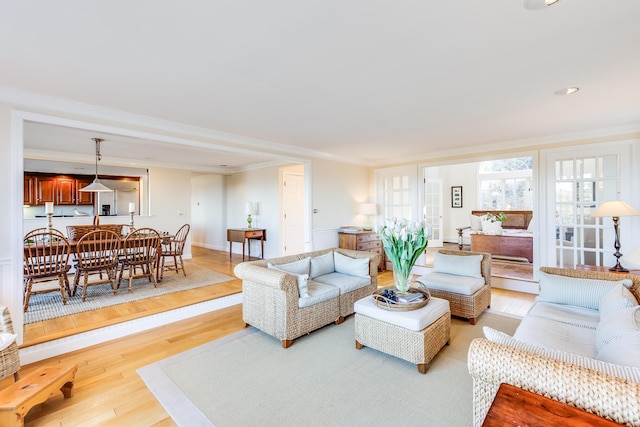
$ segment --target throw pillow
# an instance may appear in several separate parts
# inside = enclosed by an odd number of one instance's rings
[[[10,346],[15,340],[16,339],[16,335],[15,334],[5,333],[1,333],[0,336],[0,350],[3,350]]]
[[[599,311],[601,317],[608,315],[608,314],[621,309],[632,307],[638,305],[638,302],[631,292],[622,284],[616,285],[601,298],[599,302]]]
[[[310,263],[310,256],[301,260],[273,266],[269,262],[268,268],[290,273],[296,276],[300,297],[308,297],[308,289],[307,282],[309,277]]]
[[[313,279],[317,277],[335,272],[333,251],[320,256],[315,257],[311,258],[310,278]]]
[[[470,215],[470,223],[471,231],[481,231],[482,229],[482,216]]]
[[[600,299],[612,288],[618,284],[622,284],[626,286],[631,286],[632,282],[629,278],[617,281],[577,278],[551,274],[539,271],[538,274],[540,292],[535,301],[541,301],[567,305],[578,306],[595,310],[599,309]]]
[[[370,278],[369,271],[369,258],[352,258],[344,255],[338,252],[334,252],[334,256],[335,272],[357,277]]]
[[[527,228],[527,232],[533,233],[534,231],[534,227],[533,216],[529,223]]]
[[[596,330],[596,342],[602,346],[598,348],[597,359],[610,363],[626,366],[630,366],[640,368],[640,307],[634,307],[623,309],[610,314],[601,320]]]
[[[439,252],[435,252],[434,257],[434,272],[479,278],[482,278],[481,267],[482,255],[451,255],[443,254]]]
[[[278,268],[284,271],[296,274],[309,274],[310,270],[310,259],[312,258],[308,257],[301,260],[296,261],[288,263],[275,265]]]
[[[308,283],[309,275],[305,273],[306,274],[299,274],[293,273],[284,269],[280,268],[280,265],[273,265],[269,262],[266,268],[286,273],[292,275],[296,278],[299,291],[299,297],[301,298],[309,296],[308,291]]]

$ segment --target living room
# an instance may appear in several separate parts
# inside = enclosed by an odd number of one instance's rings
[[[152,140],[160,147],[167,143],[184,150],[204,147],[215,153],[267,154],[271,157],[224,172],[161,168],[167,174],[153,185],[158,192],[164,186],[171,194],[152,210],[174,212],[162,228],[175,228],[176,223],[196,222],[192,242],[207,249],[228,250],[225,229],[246,226],[246,202],[260,203],[255,225],[269,229],[264,255],[268,258],[283,254],[280,194],[282,167],[302,167],[304,179],[304,249],[308,250],[333,246],[339,226],[365,223],[357,208],[364,202],[378,203],[378,223],[387,215],[379,178],[393,168],[400,168],[398,176],[412,177],[408,213],[418,216],[423,206],[422,169],[451,167],[510,157],[531,156],[533,165],[534,267],[556,265],[565,254],[558,246],[557,227],[594,227],[580,222],[582,210],[573,224],[557,224],[558,207],[567,203],[556,199],[557,187],[596,182],[597,203],[616,198],[640,208],[640,194],[633,190],[639,180],[640,138],[637,69],[634,41],[640,36],[632,17],[639,13],[637,2],[627,0],[610,7],[595,1],[564,0],[544,10],[528,10],[520,0],[505,0],[481,6],[469,1],[461,4],[363,5],[358,3],[268,6],[254,3],[250,12],[237,5],[178,8],[162,3],[149,10],[141,5],[121,7],[70,5],[74,14],[50,5],[6,5],[1,26],[10,41],[1,50],[10,66],[0,71],[0,143],[6,153],[0,160],[3,206],[0,229],[7,243],[0,248],[0,302],[10,308],[16,327],[21,330],[22,270],[20,245],[23,227],[21,198],[24,130],[31,122]],[[442,187],[446,240],[455,239],[455,227],[467,225],[476,188],[450,177]],[[615,156],[615,176],[576,178],[570,185],[557,179],[557,163],[569,160],[576,166],[586,158],[603,159]],[[614,256],[612,219],[603,217],[596,226],[604,235],[597,245],[600,265],[610,265]],[[622,253],[629,255],[638,249],[639,218],[627,217],[621,219]],[[450,208],[449,193],[452,186],[463,186],[463,208]],[[554,91],[580,84],[580,90],[569,95],[555,95]],[[198,200],[185,187],[212,191]],[[191,197],[175,206],[173,197]],[[101,25],[86,27],[101,15]],[[571,246],[572,256],[581,253],[579,246]],[[37,34],[44,42],[31,42]]]

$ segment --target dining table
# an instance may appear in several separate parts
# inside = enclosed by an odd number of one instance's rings
[[[161,272],[160,270],[161,266],[160,259],[161,261],[162,247],[164,245],[170,245],[171,241],[175,236],[174,234],[164,233],[159,233],[161,242],[161,244],[158,250],[155,265],[156,274],[156,278],[157,282],[161,282],[162,278]],[[69,244],[70,250],[70,254],[77,254],[77,247],[79,240],[67,240]],[[27,244],[25,246],[25,256],[28,256]],[[121,236],[122,242],[126,236]],[[121,249],[122,252],[122,246]]]

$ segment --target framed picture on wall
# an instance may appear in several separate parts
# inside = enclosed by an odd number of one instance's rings
[[[462,208],[463,206],[463,191],[462,186],[452,186],[451,189],[451,204],[452,208]]]

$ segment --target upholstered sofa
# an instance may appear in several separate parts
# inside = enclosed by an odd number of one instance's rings
[[[439,249],[434,255],[434,266],[433,271],[420,277],[416,281],[427,287],[431,295],[435,297],[445,299],[449,301],[452,315],[468,319],[475,326],[476,318],[491,304],[491,255],[487,253]]]
[[[235,275],[243,281],[243,318],[246,324],[253,326],[280,340],[284,348],[288,348],[294,339],[333,322],[342,323],[344,317],[354,313],[354,302],[372,293],[377,287],[377,280],[379,257],[376,253],[335,248],[270,259],[246,262],[237,265],[234,270]]]
[[[544,267],[539,275],[540,294],[512,337],[484,326],[485,338],[476,339],[471,343],[468,356],[468,367],[473,380],[473,414],[475,427],[481,425],[501,383],[507,383],[627,425],[640,426],[640,292],[640,276]]]

